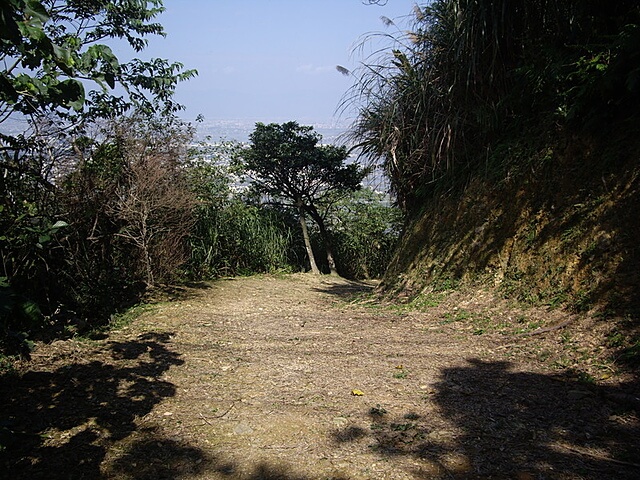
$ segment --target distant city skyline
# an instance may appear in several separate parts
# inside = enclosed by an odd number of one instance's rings
[[[139,56],[146,59],[159,57],[183,63],[187,69],[198,69],[198,77],[178,85],[176,100],[187,107],[181,115],[185,120],[193,120],[200,114],[207,120],[231,120],[277,122],[295,120],[305,124],[335,124],[339,119],[334,115],[341,99],[354,81],[336,71],[337,64],[353,69],[363,58],[350,53],[363,36],[376,31],[395,32],[404,25],[416,2],[407,0],[388,0],[385,5],[368,5],[362,0],[325,0],[318,2],[295,0],[249,0],[219,1],[191,0],[175,1],[165,0],[166,11],[156,19],[165,28],[167,38],[149,37],[149,46]],[[133,55],[129,49],[116,45],[114,53],[124,60]],[[382,16],[395,20],[397,26],[385,27]]]
[[[255,129],[255,123],[260,120],[246,119],[227,119],[223,120],[215,119],[205,120],[202,122],[195,122],[194,125],[197,129],[197,134],[196,136],[198,140],[209,140],[215,142],[221,139],[238,141],[243,143],[249,141],[249,136]],[[334,124],[330,124],[314,122],[298,122],[304,125],[309,125],[313,127],[315,132],[321,135],[323,143],[340,144],[344,144],[343,134],[347,131],[346,126],[338,126]]]

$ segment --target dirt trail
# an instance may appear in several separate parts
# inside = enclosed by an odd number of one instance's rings
[[[423,313],[396,311],[353,302],[354,296],[370,287],[336,278],[294,275],[221,280],[176,302],[160,304],[129,325],[98,341],[67,341],[41,346],[22,377],[3,379],[0,407],[3,420],[0,443],[6,446],[0,472],[1,478],[161,478],[253,480],[490,478],[619,479],[640,477],[640,431],[633,398],[622,385],[583,384],[547,367],[531,355],[532,338],[486,331],[486,309],[471,322],[457,317],[470,317],[480,301],[452,297]],[[492,310],[495,317],[513,312]]]

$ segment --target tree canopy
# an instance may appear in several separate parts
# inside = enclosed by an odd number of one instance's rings
[[[182,64],[160,59],[145,61],[134,59],[127,63],[121,63],[109,46],[102,42],[111,39],[124,39],[137,53],[147,45],[146,35],[165,35],[162,25],[153,22],[154,18],[164,10],[161,0],[138,1],[122,0],[48,0],[0,0],[0,61],[5,65],[0,75],[0,123],[16,112],[27,115],[51,112],[67,117],[80,112],[94,116],[115,116],[134,106],[139,110],[151,113],[156,111],[175,112],[181,107],[171,99],[177,83],[196,75],[195,70],[184,70]],[[119,85],[126,93],[124,97],[111,92]]]

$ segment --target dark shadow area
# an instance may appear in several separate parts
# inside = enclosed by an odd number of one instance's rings
[[[45,478],[49,479],[104,478],[101,469],[110,468],[122,478],[174,478],[179,474],[205,467],[207,458],[200,450],[163,437],[161,432],[152,429],[138,433],[136,420],[147,414],[162,400],[175,395],[176,387],[162,378],[169,368],[184,363],[180,356],[167,347],[171,333],[146,333],[130,341],[108,343],[106,348],[91,352],[92,361],[85,363],[80,362],[54,367],[50,371],[34,370],[19,376],[0,378],[0,446],[0,478],[24,479]]]
[[[211,289],[213,285],[209,282],[201,281],[192,281],[188,282],[185,282],[179,285],[160,285],[147,292],[145,300],[150,302],[159,301],[177,301],[190,300],[199,297],[203,291]]]
[[[172,333],[145,333],[130,341],[113,341],[91,352],[91,361],[48,367],[37,367],[22,375],[0,377],[0,479],[105,479],[158,480],[184,478],[210,473],[231,480],[313,480],[305,473],[297,473],[289,467],[276,462],[263,462],[256,465],[235,463],[210,455],[177,437],[170,436],[160,427],[152,424],[140,426],[139,420],[152,411],[155,406],[176,394],[176,386],[162,378],[170,368],[184,363],[179,354],[168,347]]]
[[[342,283],[336,284],[327,284],[320,287],[314,287],[313,290],[323,293],[333,295],[342,299],[343,300],[349,300],[360,295],[372,293],[375,287],[372,283],[361,282],[353,280],[346,280]]]
[[[249,472],[241,473],[235,464],[221,464],[213,470],[231,480],[315,480],[315,477],[294,473],[287,467],[269,464],[264,462],[259,464]],[[339,477],[331,476],[327,480],[349,480],[344,477]]]
[[[124,453],[108,465],[108,470],[104,476],[133,479],[172,479],[202,473],[210,466],[210,462],[199,449],[181,443],[175,440],[159,437],[154,429],[143,432],[142,437],[138,439],[129,446]]]
[[[415,471],[416,478],[505,479],[515,478],[538,479],[640,479],[640,455],[639,386],[636,381],[616,388],[581,383],[565,376],[556,376],[525,372],[511,372],[509,363],[471,360],[467,366],[444,369],[434,391],[425,396],[425,414],[410,412],[400,416],[389,414],[383,406],[371,410],[367,416],[371,426],[369,434],[375,441],[370,447],[386,459],[401,456],[422,460],[424,466]],[[350,440],[346,432],[333,437]]]
[[[337,443],[346,443],[354,441],[367,435],[367,432],[363,429],[359,427],[355,426],[350,426],[344,429],[336,430],[333,435],[334,439]]]

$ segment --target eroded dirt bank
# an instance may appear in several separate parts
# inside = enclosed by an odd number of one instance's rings
[[[631,376],[608,377],[606,368],[595,369],[588,381],[577,381],[568,369],[590,342],[579,337],[592,329],[588,319],[573,319],[570,335],[564,328],[529,337],[510,325],[537,327],[566,320],[560,312],[535,311],[519,312],[495,302],[482,292],[441,296],[421,313],[381,307],[353,299],[370,287],[336,278],[294,275],[280,278],[260,277],[222,280],[199,290],[188,291],[181,300],[156,306],[133,323],[98,341],[73,340],[40,346],[20,377],[3,378],[0,399],[3,478],[232,479],[244,480],[494,478],[541,479],[628,479],[640,477],[640,435],[636,401],[637,381]]]

